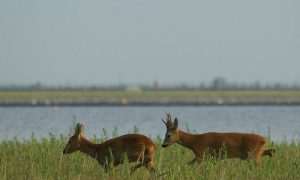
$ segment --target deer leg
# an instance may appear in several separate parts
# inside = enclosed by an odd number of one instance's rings
[[[194,157],[195,158],[191,160],[191,161],[186,164],[191,165],[192,165],[196,163],[196,162],[200,164],[201,163],[203,159],[203,155],[201,154],[202,155],[197,155]]]
[[[137,160],[138,161],[136,162],[140,164],[137,164],[136,165],[131,168],[131,174],[132,174],[139,168],[144,165],[144,151],[145,147],[144,146],[142,151],[139,155]]]
[[[106,174],[107,173],[108,173],[110,168],[107,162],[99,160],[98,161],[99,165],[103,167]]]
[[[261,164],[261,158],[263,154],[265,148],[265,144],[264,143],[258,146],[254,155],[254,159],[257,165]]]
[[[103,162],[103,166],[106,173],[110,173],[108,172],[112,169],[113,165],[109,160],[105,160],[107,161]]]
[[[191,165],[196,164],[194,163],[198,160],[195,158],[193,159],[186,164]]]
[[[155,171],[154,165],[152,161],[153,160],[151,160],[147,162],[143,165],[152,173],[156,172]]]
[[[103,167],[104,167],[104,169],[105,173],[109,173],[110,167],[106,162]]]
[[[198,152],[194,152],[195,157],[194,158],[194,159],[189,162],[188,161],[188,165],[192,165],[196,163],[196,162],[200,164],[202,161],[205,153],[202,151],[196,151]]]
[[[139,168],[143,166],[145,166],[151,173],[154,172],[155,172],[155,170],[152,160],[148,161],[145,161],[142,163],[136,165],[131,168],[131,174],[132,174]]]
[[[139,168],[143,166],[143,164],[141,163],[139,164],[138,164],[132,167],[131,170],[131,174],[132,174]]]

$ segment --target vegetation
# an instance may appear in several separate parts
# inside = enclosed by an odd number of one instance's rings
[[[98,102],[122,103],[126,104],[132,102],[156,102],[160,103],[171,102],[182,102],[189,103],[187,102],[206,103],[216,103],[221,102],[236,103],[243,102],[241,103],[254,102],[265,102],[270,103],[274,102],[281,103],[279,102],[286,103],[300,102],[300,90],[149,90],[145,91],[137,90],[118,90],[110,91],[106,90],[84,91],[77,90],[71,91],[58,91],[37,90],[33,91],[0,91],[0,103],[6,103],[10,104],[23,102],[28,103],[45,105],[49,104],[64,103],[100,103]]]
[[[300,179],[300,142],[271,142],[268,147],[277,149],[274,158],[264,157],[262,165],[256,166],[253,160],[243,161],[236,159],[217,160],[207,156],[203,163],[192,166],[185,165],[189,161],[193,158],[192,152],[178,145],[174,145],[164,149],[161,148],[161,140],[159,136],[154,140],[157,144],[157,152],[155,158],[155,164],[157,171],[157,175],[152,175],[144,168],[138,169],[135,174],[130,175],[130,168],[132,164],[126,163],[117,167],[113,168],[109,174],[104,173],[104,170],[97,163],[94,159],[82,153],[78,152],[68,155],[63,155],[62,151],[68,140],[68,137],[50,134],[49,138],[38,140],[33,136],[30,140],[21,140],[16,139],[2,141],[0,144],[0,179],[147,179],[151,178],[156,179],[160,178],[163,179]],[[108,138],[106,130],[100,139],[95,137],[92,140],[99,143]],[[112,135],[118,135],[114,131]],[[161,174],[165,174],[159,177],[157,177]]]

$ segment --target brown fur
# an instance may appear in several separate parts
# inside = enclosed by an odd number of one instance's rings
[[[178,121],[176,117],[173,123],[170,114],[167,114],[167,122],[163,121],[167,128],[166,136],[164,141],[161,147],[166,147],[174,143],[177,143],[183,146],[192,150],[195,156],[193,160],[188,163],[193,164],[196,162],[200,163],[203,159],[206,154],[210,154],[214,157],[221,158],[221,159],[225,157],[230,158],[239,158],[245,160],[251,155],[257,163],[261,163],[261,157],[265,155],[274,156],[275,150],[273,149],[265,150],[265,146],[266,142],[265,138],[259,135],[254,134],[240,133],[221,133],[213,132],[202,134],[193,134],[182,131],[178,129]]]
[[[150,138],[143,135],[137,134],[129,134],[117,137],[106,141],[100,144],[95,144],[83,137],[82,133],[83,129],[83,125],[77,124],[74,136],[71,137],[68,143],[63,152],[65,154],[74,152],[78,150],[96,159],[100,165],[104,167],[106,172],[109,170],[111,164],[116,166],[124,162],[125,156],[127,156],[129,162],[135,162],[140,163],[132,167],[132,173],[141,166],[145,166],[150,172],[154,172],[155,170],[153,166],[153,157],[155,153],[155,145]]]

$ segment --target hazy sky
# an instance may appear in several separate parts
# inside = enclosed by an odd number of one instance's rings
[[[61,84],[110,84],[127,83],[134,84],[138,83],[151,84],[155,78],[162,84],[172,84],[185,83],[197,85],[203,82],[210,82],[215,76],[224,76],[229,82],[253,82],[258,80],[264,82],[300,83],[300,0],[193,0],[89,0],[85,1],[81,0],[0,0],[0,84],[23,84],[39,82],[52,85]]]

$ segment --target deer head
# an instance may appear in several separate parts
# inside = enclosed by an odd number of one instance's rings
[[[63,151],[63,154],[67,154],[72,153],[78,150],[79,150],[80,146],[80,139],[83,134],[84,127],[83,124],[77,123],[75,130],[75,131],[74,135],[70,137],[68,142],[66,146]]]
[[[166,113],[167,117],[166,116],[166,120],[165,122],[163,118],[162,120],[163,122],[166,126],[166,132],[164,141],[162,145],[162,147],[166,147],[173,144],[174,143],[178,140],[178,121],[176,117],[174,120],[174,122],[172,122],[172,118],[170,113]]]

